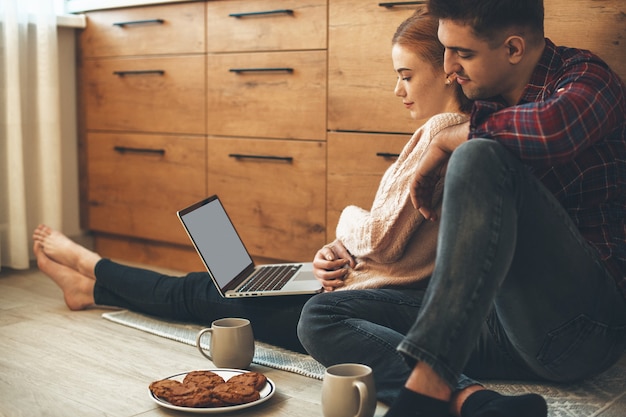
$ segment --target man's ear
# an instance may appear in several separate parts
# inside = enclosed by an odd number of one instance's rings
[[[518,64],[522,59],[526,51],[526,42],[524,38],[520,36],[514,35],[506,39],[505,46],[508,51],[509,62],[512,64]]]

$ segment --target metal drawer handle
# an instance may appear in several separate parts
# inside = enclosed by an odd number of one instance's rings
[[[148,74],[164,75],[165,71],[163,70],[139,70],[135,71],[114,71],[113,74],[122,77],[129,75],[150,75]]]
[[[293,161],[293,157],[287,157],[267,155],[259,155],[239,154],[229,154],[228,156],[232,158],[239,159],[251,159],[272,160],[283,161],[288,163],[292,163]]]
[[[119,146],[115,146],[113,149],[117,152],[123,154],[128,152],[129,153],[140,153],[153,154],[164,155],[165,153],[165,149],[159,149],[141,148],[127,147]]]
[[[282,72],[293,73],[295,69],[291,68],[287,68],[278,67],[274,68],[232,68],[228,71],[238,74],[246,73],[251,72]]]
[[[280,14],[284,14],[293,16],[294,12],[290,9],[277,9],[279,10],[261,11],[257,12],[253,12],[233,13],[229,14],[230,17],[238,18],[247,17],[262,16]]]
[[[397,158],[401,155],[396,153],[381,152],[377,152],[376,155],[376,156],[384,158]]]
[[[392,8],[398,6],[418,5],[427,3],[427,1],[406,1],[404,2],[387,2],[379,3],[379,7]]]
[[[113,23],[113,26],[117,26],[122,27],[132,25],[154,24],[163,24],[165,21],[162,19],[148,19],[146,20],[139,20],[135,21],[119,22]]]

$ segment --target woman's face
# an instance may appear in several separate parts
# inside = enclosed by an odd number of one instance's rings
[[[402,98],[403,103],[410,112],[412,118],[416,120],[427,119],[437,114],[448,112],[459,112],[454,89],[454,83],[446,86],[446,76],[443,69],[435,69],[430,62],[426,61],[405,46],[395,44],[392,49],[392,60],[398,78],[394,92],[398,97]]]

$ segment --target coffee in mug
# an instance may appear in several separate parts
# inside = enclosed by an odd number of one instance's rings
[[[377,401],[372,371],[370,367],[360,364],[345,363],[332,366],[326,369],[323,381],[322,390],[322,407],[324,417],[370,417],[374,416]]]
[[[250,320],[239,318],[223,318],[213,322],[210,328],[205,328],[200,331],[196,338],[196,345],[201,354],[213,362],[216,367],[223,368],[230,368],[243,369],[248,368],[252,361],[255,349],[254,338]],[[203,349],[201,343],[202,336],[206,333],[211,333],[211,337],[208,354]]]

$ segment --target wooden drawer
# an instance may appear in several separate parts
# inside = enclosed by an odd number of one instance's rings
[[[209,52],[224,52],[327,49],[327,0],[239,0],[237,1],[208,1],[207,6],[207,48]]]
[[[574,7],[570,0],[545,0],[545,35],[558,45],[591,50],[607,62],[620,76],[622,80],[626,80],[626,2],[622,0],[577,0]]]
[[[295,52],[277,52],[212,55],[208,56],[208,94],[207,98],[208,132],[215,135],[324,140],[326,132],[326,51],[297,51]]]
[[[125,8],[87,13],[87,26],[80,36],[80,44],[83,58],[96,57],[105,57],[156,54],[205,53],[205,33],[204,29],[205,5],[202,1],[190,3],[132,8]]]
[[[87,136],[88,178],[89,183],[88,208],[89,228],[96,231],[189,245],[189,241],[176,215],[176,211],[205,197],[206,187],[206,171],[205,167],[206,137],[165,136],[134,134],[114,134],[89,132]]]
[[[399,24],[415,12],[415,5],[388,7],[379,6],[379,1],[371,0],[332,0],[329,5],[329,46],[328,50],[329,70],[328,124],[329,130],[376,132],[397,132],[412,133],[420,125],[410,118],[410,113],[403,108],[401,99],[395,96],[394,91],[397,78],[391,59],[391,40]]]
[[[412,135],[344,133],[329,132],[327,140],[328,152],[328,160],[327,164],[328,176],[327,185],[328,189],[327,202],[327,236],[329,241],[335,238],[335,233],[338,220],[343,209],[349,205],[355,205],[366,210],[370,209],[381,179],[384,173],[395,160]]]
[[[326,142],[208,137],[208,194],[218,194],[223,202],[248,250],[255,256],[296,261],[311,261],[319,248],[325,244],[326,156]]]
[[[83,69],[86,110],[86,125],[88,129],[204,134],[206,129],[204,56],[177,56],[175,57],[141,58],[122,58],[89,60],[85,61]]]

